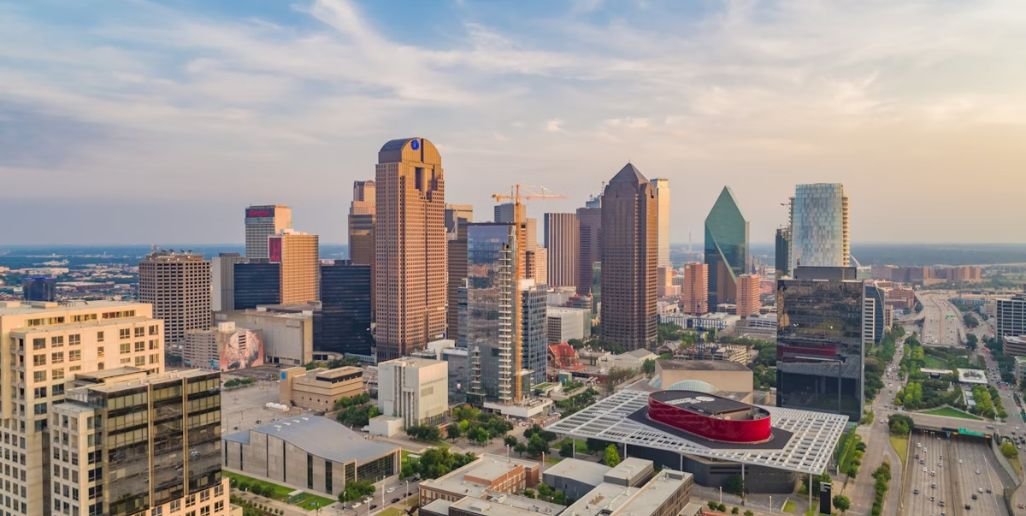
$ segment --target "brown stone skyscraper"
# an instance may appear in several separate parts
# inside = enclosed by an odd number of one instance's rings
[[[596,295],[592,288],[593,284],[593,271],[596,263],[601,263],[601,251],[600,247],[602,214],[601,209],[601,195],[589,200],[584,207],[578,208],[576,212],[580,228],[579,239],[579,253],[577,289],[578,295]]]
[[[547,279],[549,285],[558,287],[575,286],[578,280],[579,242],[580,225],[576,213],[545,213],[544,220],[545,247],[548,253]]]
[[[154,251],[143,259],[139,264],[139,276],[138,293],[139,301],[153,305],[153,318],[164,320],[165,341],[169,344],[178,344],[184,340],[185,334],[188,330],[200,329],[204,330],[209,328],[212,321],[210,263],[200,255],[189,252]]]
[[[602,200],[601,336],[605,340],[619,344],[630,350],[653,347],[657,339],[656,271],[657,267],[657,203],[654,186],[630,162],[615,175],[605,189]]]
[[[420,138],[405,138],[387,142],[381,149],[376,167],[375,272],[375,299],[377,356],[379,361],[397,358],[423,348],[427,342],[444,336],[446,327],[446,297],[447,242],[444,221],[444,181],[440,155],[437,149],[430,141]]]
[[[353,196],[348,217],[348,243],[350,260],[353,265],[368,265],[371,269],[371,312],[373,321],[374,305],[374,265],[375,257],[374,228],[376,212],[376,183],[370,179],[362,181],[354,181]]]

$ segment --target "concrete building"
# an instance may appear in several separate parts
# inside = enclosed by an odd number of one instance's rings
[[[738,277],[749,272],[749,223],[744,217],[729,187],[724,187],[705,220],[705,262],[708,267],[708,284],[709,306],[712,311],[719,311],[720,304],[732,304],[737,303]]]
[[[482,498],[487,492],[508,493],[519,493],[525,489],[538,485],[540,480],[541,464],[537,462],[483,453],[474,461],[441,477],[422,481],[419,486],[420,504],[425,505],[439,499],[451,502],[456,502],[466,497]]]
[[[0,451],[11,466],[4,474],[4,506],[15,514],[38,516],[51,513],[53,486],[51,472],[49,421],[53,406],[64,401],[68,384],[79,374],[133,365],[147,372],[161,373],[164,366],[164,322],[153,318],[153,308],[149,304],[100,301],[69,305],[49,303],[0,302],[0,431],[8,437],[0,441]],[[14,363],[23,356],[23,363]]]
[[[421,358],[408,357],[378,363],[378,405],[383,415],[403,418],[404,427],[438,423],[443,419],[448,409],[448,368],[446,362]]]
[[[372,356],[374,343],[371,331],[372,317],[372,267],[367,265],[356,265],[346,261],[337,260],[330,263],[320,263],[321,331],[315,337],[315,351],[321,351],[366,356]]]
[[[177,345],[184,339],[186,331],[196,329],[208,329],[211,323],[211,289],[210,264],[201,255],[186,252],[156,251],[146,256],[139,264],[139,301],[153,305],[154,317],[164,321],[165,335],[167,342]]]
[[[317,235],[288,230],[268,238],[270,262],[279,264],[281,295],[280,293],[280,304],[300,304],[319,300],[319,240]]]
[[[789,226],[777,228],[775,235],[775,278],[781,278],[790,275],[791,230]]]
[[[564,506],[547,502],[533,498],[504,493],[486,492],[482,497],[466,497],[454,503],[438,500],[431,503],[447,505],[446,516],[554,516],[559,514],[566,508]],[[429,516],[430,510],[426,512],[422,509],[423,516]]]
[[[246,259],[238,253],[219,253],[216,257],[212,258],[210,267],[212,292],[211,301],[211,310],[215,312],[235,310],[235,264],[245,263]]]
[[[233,264],[233,295],[232,310],[238,310],[255,309],[257,306],[279,304],[281,299],[281,288],[280,263],[269,263],[265,260],[254,262]],[[225,313],[231,310],[220,310]]]
[[[716,360],[657,360],[655,376],[658,380],[657,386],[664,389],[683,388],[714,393],[744,402],[751,402],[754,383],[752,370],[743,364],[732,361]]]
[[[308,370],[304,367],[294,367],[281,370],[279,385],[279,397],[280,403],[291,406],[297,406],[307,410],[325,412],[333,409],[338,400],[359,395],[367,392],[362,368],[348,366],[334,369],[319,368]]]
[[[683,312],[692,315],[702,315],[709,312],[708,274],[708,265],[703,263],[690,263],[685,265],[682,292],[682,299],[681,303]]]
[[[653,178],[651,181],[656,193],[657,213],[657,268],[672,269],[672,264],[670,260],[670,244],[671,196],[669,183],[669,179],[663,178]]]
[[[1026,335],[1026,293],[1022,293],[1006,298],[1001,298],[996,301],[996,332],[998,337],[1006,337]]]
[[[532,391],[532,386],[546,382],[547,353],[547,290],[543,287],[535,286],[533,280],[521,280],[519,285],[520,311],[521,363],[524,373],[521,389],[525,397]]]
[[[212,328],[204,330],[189,330],[183,343],[182,354],[184,366],[219,371],[228,371],[256,367],[264,365],[265,351],[260,332],[237,326],[234,322],[219,322]]]
[[[573,500],[578,500],[603,482],[605,476],[612,468],[603,464],[574,458],[564,458],[560,462],[549,467],[542,472],[542,482],[547,485],[566,494],[567,498]]]
[[[565,510],[561,515],[570,516],[627,516],[631,515],[676,516],[684,509],[690,499],[690,493],[694,483],[694,478],[691,473],[665,469],[659,472],[650,480],[642,485],[626,487],[615,483],[603,482]],[[651,461],[646,461],[651,469]]]
[[[268,237],[292,228],[292,210],[286,205],[255,205],[248,207],[245,211],[245,258],[250,259],[268,259]]]
[[[790,201],[790,246],[788,270],[792,271],[799,265],[806,266],[847,267],[849,262],[850,248],[848,197],[844,193],[843,184],[797,184],[795,195]]]
[[[105,515],[182,514],[187,511],[203,514],[227,516],[230,508],[227,478],[221,478],[220,414],[220,373],[196,370],[180,371],[151,375],[140,369],[120,368],[76,376],[79,387],[67,390],[64,403],[54,404],[50,419],[52,471],[71,471],[70,475],[52,475],[52,502],[47,514],[101,514]]]
[[[1021,357],[1026,356],[1026,335],[1021,336],[1007,336],[1003,338],[1004,352],[1005,353],[1012,356]]]
[[[758,274],[744,274],[737,277],[738,294],[736,301],[736,308],[735,313],[740,317],[745,318],[759,315],[761,308],[760,288],[761,278]]]
[[[449,403],[453,405],[465,403],[470,377],[470,367],[468,350],[464,347],[456,347],[456,341],[449,339],[444,339],[428,343],[426,348],[413,354],[414,357],[443,361],[448,364],[448,383]]]
[[[601,196],[596,196],[589,200],[585,206],[576,210],[580,232],[579,237],[579,247],[578,276],[576,283],[576,290],[579,295],[584,296],[598,294],[593,291],[593,285],[597,284],[593,275],[596,264],[601,263],[601,225],[602,221]]]
[[[376,210],[376,186],[374,181],[370,180],[354,181],[353,188],[353,198],[351,202],[348,217],[348,236],[349,262],[354,265],[370,267],[371,303],[370,310],[373,315],[373,298],[375,247],[374,233]]]
[[[252,310],[238,311],[217,314],[217,321],[233,321],[238,327],[247,328],[258,333],[262,337],[265,363],[286,366],[297,366],[307,364],[313,360],[315,327],[313,311],[307,311],[290,313],[276,312],[263,307]]]
[[[578,282],[578,273],[580,225],[576,213],[545,213],[544,218],[544,241],[548,256],[547,277],[549,285],[557,287],[569,286],[573,287]]]
[[[548,249],[537,244],[537,220],[527,216],[526,205],[518,201],[496,205],[494,209],[494,223],[500,223],[513,224],[516,228],[516,233],[518,253],[517,270],[521,272],[519,278],[532,279],[539,285],[548,283]]]
[[[424,138],[405,138],[387,142],[379,151],[376,178],[377,197],[375,227],[375,310],[377,355],[379,360],[384,361],[407,355],[424,347],[428,342],[444,337],[446,328],[446,287],[447,245],[444,222],[444,177],[440,155],[434,144]]]
[[[362,480],[376,482],[395,477],[401,471],[400,447],[378,440],[369,440],[362,435],[330,419],[318,416],[299,416],[264,424],[250,430],[226,435],[223,439],[224,468],[301,490],[313,491],[334,498],[344,490],[347,482]]]
[[[603,339],[631,349],[655,347],[657,318],[656,306],[657,228],[657,217],[655,189],[633,164],[628,163],[610,181],[603,194],[602,215],[602,274],[601,333]]]
[[[590,336],[590,330],[591,310],[562,307],[548,307],[547,312],[547,338],[548,344],[567,342],[572,339],[582,340]]]
[[[461,297],[461,288],[466,288],[467,268],[467,225],[473,221],[473,205],[457,204],[447,204],[445,212],[447,247],[447,269],[448,273],[447,288],[447,299],[446,334],[447,338],[455,340],[459,338],[460,332],[460,319],[459,315],[461,304],[465,305],[465,294]]]

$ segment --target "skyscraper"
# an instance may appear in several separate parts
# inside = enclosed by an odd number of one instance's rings
[[[446,328],[446,287],[447,245],[444,222],[444,176],[440,156],[434,144],[424,138],[405,138],[387,142],[380,150],[376,170],[377,197],[375,227],[375,287],[376,339],[378,360],[394,359],[423,348],[430,341],[444,336]]]
[[[848,267],[850,253],[849,236],[848,197],[844,194],[843,184],[797,184],[795,195],[791,200],[790,217],[791,242],[789,257],[789,268],[793,271],[797,266]]]
[[[155,251],[143,259],[139,265],[139,301],[153,305],[154,318],[164,320],[165,338],[169,344],[177,344],[184,340],[186,330],[209,328],[212,320],[210,263],[200,255],[187,252]]]
[[[280,264],[280,285],[281,291],[280,300],[281,304],[302,304],[319,300],[319,239],[316,235],[290,230],[286,230],[269,238],[269,262]]]
[[[239,263],[243,263],[247,260],[238,253],[220,253],[215,257],[211,259],[212,310],[216,312],[235,310],[234,301],[234,266]]]
[[[521,297],[518,288],[518,229],[515,224],[499,223],[475,223],[468,226],[468,257],[466,342],[471,354],[478,357],[473,365],[472,377],[480,380],[471,382],[471,395],[481,400],[495,400],[509,404],[520,399],[520,373],[523,359],[520,312]]]
[[[248,263],[238,263],[233,266],[234,275],[233,280],[233,310],[239,310],[253,309],[260,305],[276,305],[281,303],[281,283],[280,264],[262,260]]]
[[[1026,293],[1020,293],[1009,297],[997,299],[996,304],[997,308],[996,313],[996,333],[998,337],[1013,337],[1026,335]]]
[[[592,294],[593,276],[596,265],[601,263],[601,224],[602,220],[601,201],[601,196],[595,196],[586,203],[585,207],[576,209],[580,229],[579,244],[578,278],[576,285],[578,294],[582,296]]]
[[[292,229],[292,209],[284,205],[255,205],[248,207],[245,211],[245,255],[247,259],[268,259],[268,248],[267,239],[272,235],[277,234],[286,229]]]
[[[456,205],[450,204],[446,206],[445,217],[447,244],[447,268],[448,272],[447,287],[447,315],[446,334],[448,338],[459,341],[460,325],[459,311],[461,302],[460,289],[465,286],[467,274],[467,225],[473,221],[473,209],[471,205]]]
[[[578,280],[579,240],[580,227],[576,213],[545,213],[544,218],[544,240],[548,255],[548,262],[547,273],[548,285],[557,287],[568,286],[574,286]]]
[[[23,299],[27,301],[44,301],[51,302],[56,301],[56,279],[51,277],[30,277],[22,281]]]
[[[606,187],[602,198],[601,287],[603,299],[601,305],[601,334],[603,339],[623,346],[629,350],[652,347],[656,341],[657,309],[656,305],[657,231],[657,211],[655,189],[633,164],[629,163],[614,176]]]
[[[547,351],[547,293],[544,287],[536,286],[532,280],[521,280],[519,285],[520,293],[520,304],[522,361],[523,369],[530,372],[525,381],[522,390],[525,397],[532,386],[546,382]]]
[[[753,316],[758,316],[761,309],[760,288],[761,279],[759,275],[753,274],[743,274],[737,278],[738,291],[735,314],[743,318]]]
[[[527,217],[526,205],[519,202],[509,202],[494,206],[494,222],[515,224],[518,230],[519,266],[522,278],[533,279],[539,284],[547,284],[547,249],[537,245],[537,219]]]
[[[749,224],[742,214],[729,187],[724,187],[705,220],[705,260],[709,268],[709,308],[715,312],[720,303],[735,303],[737,294],[737,277],[748,272],[749,242]]]
[[[322,326],[321,338],[316,343],[316,350],[370,356],[373,345],[373,339],[371,333],[371,267],[367,265],[359,265],[341,260],[320,265],[320,291]]]
[[[791,271],[790,266],[791,226],[786,226],[777,229],[775,235],[775,275],[778,279],[785,276],[789,276]]]
[[[681,305],[684,313],[692,315],[703,315],[709,312],[708,272],[709,268],[707,264],[701,263],[690,263],[685,265],[682,292],[682,300]]]
[[[375,253],[374,230],[376,211],[376,186],[374,180],[354,181],[353,196],[348,217],[348,242],[350,262],[355,265],[368,265],[371,269],[371,285],[373,285]],[[373,306],[373,288],[371,294],[371,306]],[[371,310],[373,317],[373,308]]]
[[[855,269],[835,267],[800,267],[794,270],[794,279],[782,279],[777,282],[776,302],[778,315],[777,352],[777,406],[831,412],[847,415],[851,421],[859,421],[863,412],[864,358],[863,336],[864,284],[855,279]]]
[[[657,235],[657,267],[672,269],[670,257],[670,211],[671,201],[669,179],[663,178],[653,178],[651,181],[656,191],[657,207],[657,222],[658,226]]]

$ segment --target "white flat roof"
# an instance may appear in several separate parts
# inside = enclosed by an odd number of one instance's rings
[[[642,424],[627,417],[647,405],[649,393],[635,390],[623,390],[597,402],[585,409],[546,427],[546,430],[580,439],[594,438],[602,440],[751,465],[763,466],[801,473],[818,474],[826,469],[834,449],[848,420],[848,416],[792,409],[763,406],[771,415],[772,426],[793,434],[782,449],[740,448],[711,448],[697,442],[665,432],[657,427]]]

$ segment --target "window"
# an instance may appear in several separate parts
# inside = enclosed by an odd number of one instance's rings
[[[81,358],[81,350],[71,350],[69,353],[69,361],[79,361]]]
[[[69,345],[80,345],[81,343],[81,338],[80,334],[71,334],[73,335],[69,335],[68,340]]]
[[[56,364],[58,364],[63,363],[64,359],[64,353],[62,352],[53,352],[51,355],[51,363]]]
[[[158,349],[158,340],[152,339],[150,340],[149,341],[149,348],[150,350],[154,350]]]
[[[138,327],[134,328],[134,336],[137,337],[143,337],[145,334],[145,328],[143,327]]]
[[[134,351],[136,352],[140,352],[145,350],[145,342],[141,341],[137,342],[135,342],[134,347]]]
[[[56,396],[63,395],[65,390],[65,385],[62,383],[52,385],[51,390],[51,395]]]
[[[105,336],[103,331],[98,331],[96,340],[101,343],[105,341],[104,340]]]
[[[45,387],[36,387],[34,390],[34,397],[38,399],[39,398],[46,398],[47,396],[47,388]]]
[[[46,346],[46,339],[44,338],[34,338],[33,341],[33,349],[36,350],[44,349]]]
[[[41,354],[39,355],[34,355],[33,358],[33,365],[36,366],[41,366],[46,365],[46,356],[45,354]]]
[[[103,346],[99,346],[98,348],[97,346],[97,358],[101,358],[105,357],[105,350]]]
[[[55,336],[51,338],[51,346],[54,347],[62,347],[64,344],[64,337],[62,336]]]
[[[47,404],[45,403],[37,403],[34,407],[34,414],[37,415],[42,415],[46,414],[47,410]]]
[[[159,334],[159,330],[158,325],[150,325],[149,328],[149,335],[154,336]]]
[[[64,369],[62,368],[57,368],[52,370],[52,379],[55,380],[60,380],[64,378]]]
[[[196,499],[195,495],[191,495],[186,498],[186,507],[191,507],[195,505]]]
[[[172,500],[170,503],[170,507],[169,508],[171,512],[179,511],[181,508],[181,501],[177,499],[176,500]]]
[[[151,364],[155,364],[159,363],[159,355],[157,354],[153,354],[149,356],[149,363]]]
[[[33,379],[35,382],[39,382],[46,381],[47,377],[47,372],[45,371],[34,371],[33,375]]]
[[[135,366],[145,366],[146,362],[146,357],[144,356],[136,356],[134,362]]]
[[[122,339],[127,339],[131,337],[131,330],[128,328],[123,328],[119,330],[119,337]]]
[[[127,354],[131,352],[131,345],[128,343],[124,343],[120,344],[120,353],[123,354]]]

